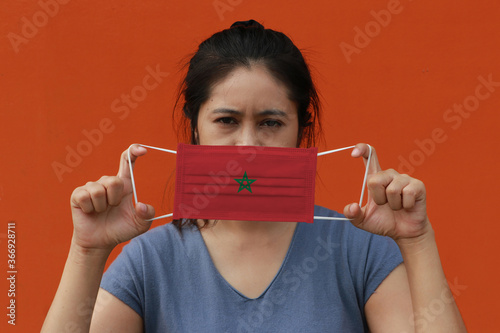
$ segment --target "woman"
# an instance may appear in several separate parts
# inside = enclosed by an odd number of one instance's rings
[[[344,214],[351,222],[316,221],[312,224],[284,222],[181,220],[147,231],[152,223],[144,221],[155,216],[153,207],[139,202],[134,209],[127,153],[123,152],[117,177],[105,176],[76,189],[71,198],[74,232],[70,251],[58,290],[42,330],[49,332],[65,330],[135,332],[151,331],[172,332],[382,332],[466,332],[465,327],[442,270],[432,228],[426,213],[425,187],[422,182],[392,170],[381,171],[375,151],[372,156],[368,185],[369,197],[365,208],[353,203],[345,207]],[[294,147],[314,145],[319,126],[319,105],[317,95],[307,67],[300,52],[284,34],[267,29],[252,20],[233,24],[231,28],[218,33],[203,42],[191,60],[184,84],[184,114],[190,123],[189,130],[192,144]],[[134,238],[103,276],[106,259],[115,245]],[[367,159],[369,151],[367,144],[358,144],[351,155]],[[145,148],[134,145],[131,149],[131,163],[147,152]],[[426,311],[437,300],[443,300],[439,315],[428,316]],[[339,213],[316,206],[314,215],[335,216]]]

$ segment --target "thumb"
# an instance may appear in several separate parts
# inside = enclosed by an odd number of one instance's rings
[[[155,215],[155,210],[153,206],[138,202],[135,207],[136,214],[139,218],[143,220],[147,220],[153,218]]]
[[[365,216],[364,214],[364,210],[360,207],[358,203],[352,203],[344,207],[344,215],[348,218],[349,218],[351,223],[356,227],[360,227],[360,226],[364,220]]]

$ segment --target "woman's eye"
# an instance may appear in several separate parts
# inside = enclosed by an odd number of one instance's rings
[[[267,120],[262,123],[264,125],[262,126],[269,127],[278,127],[282,126],[282,123],[280,121],[274,120]]]
[[[236,122],[234,118],[230,117],[222,117],[217,119],[216,122],[221,123],[227,125],[235,124]]]

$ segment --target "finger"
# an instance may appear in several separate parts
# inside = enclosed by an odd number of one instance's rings
[[[135,207],[136,213],[138,217],[144,220],[146,220],[150,219],[154,217],[155,213],[154,207],[151,206],[140,202],[138,202]]]
[[[107,200],[108,205],[114,206],[118,206],[121,202],[123,195],[124,183],[122,179],[116,176],[104,176],[100,178],[99,182],[105,187]]]
[[[73,192],[71,196],[71,206],[80,209],[85,213],[91,213],[95,210],[94,209],[89,192],[87,191],[85,187],[77,187]]]
[[[351,156],[356,158],[359,157],[363,157],[363,160],[366,166],[366,164],[370,155],[370,148],[368,144],[363,143],[359,143],[358,145],[357,143],[351,154]],[[371,147],[371,153],[370,164],[368,167],[369,173],[374,173],[378,172],[382,170],[379,163],[378,158],[376,151],[374,147]]]
[[[403,202],[403,207],[406,209],[410,209],[414,207],[416,202],[421,200],[425,200],[425,186],[423,182],[416,179],[412,178],[408,185],[404,187],[402,192]]]
[[[108,205],[107,202],[106,194],[106,190],[104,186],[100,183],[96,182],[89,182],[85,185],[86,189],[90,195],[91,201],[94,208],[94,211],[98,212],[102,212],[106,210]]]
[[[392,181],[396,174],[398,173],[391,169],[390,170],[382,171],[375,174],[369,176],[367,183],[367,187],[371,197],[377,205],[385,205],[388,201],[386,189]]]
[[[344,211],[344,215],[348,218],[349,218],[351,223],[357,227],[361,225],[364,220],[364,212],[362,208],[360,207],[358,203],[353,203],[345,206]]]
[[[118,173],[118,177],[125,178],[130,178],[129,155],[129,149],[130,151],[130,159],[131,159],[130,163],[132,163],[132,169],[138,156],[146,155],[147,149],[137,144],[133,144],[129,148],[122,153],[120,160],[120,164]]]
[[[403,208],[403,190],[410,182],[410,177],[397,174],[393,179],[390,184],[386,188],[386,194],[388,203],[392,210],[399,210]]]

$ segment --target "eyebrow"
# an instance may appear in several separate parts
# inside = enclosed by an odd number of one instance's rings
[[[287,118],[287,113],[281,110],[277,109],[268,109],[270,110],[265,110],[258,113],[259,116],[271,116],[269,115],[280,116],[286,118]],[[220,113],[227,114],[232,114],[239,115],[243,113],[240,111],[235,110],[226,108],[217,108],[212,111],[213,113],[220,114]]]

